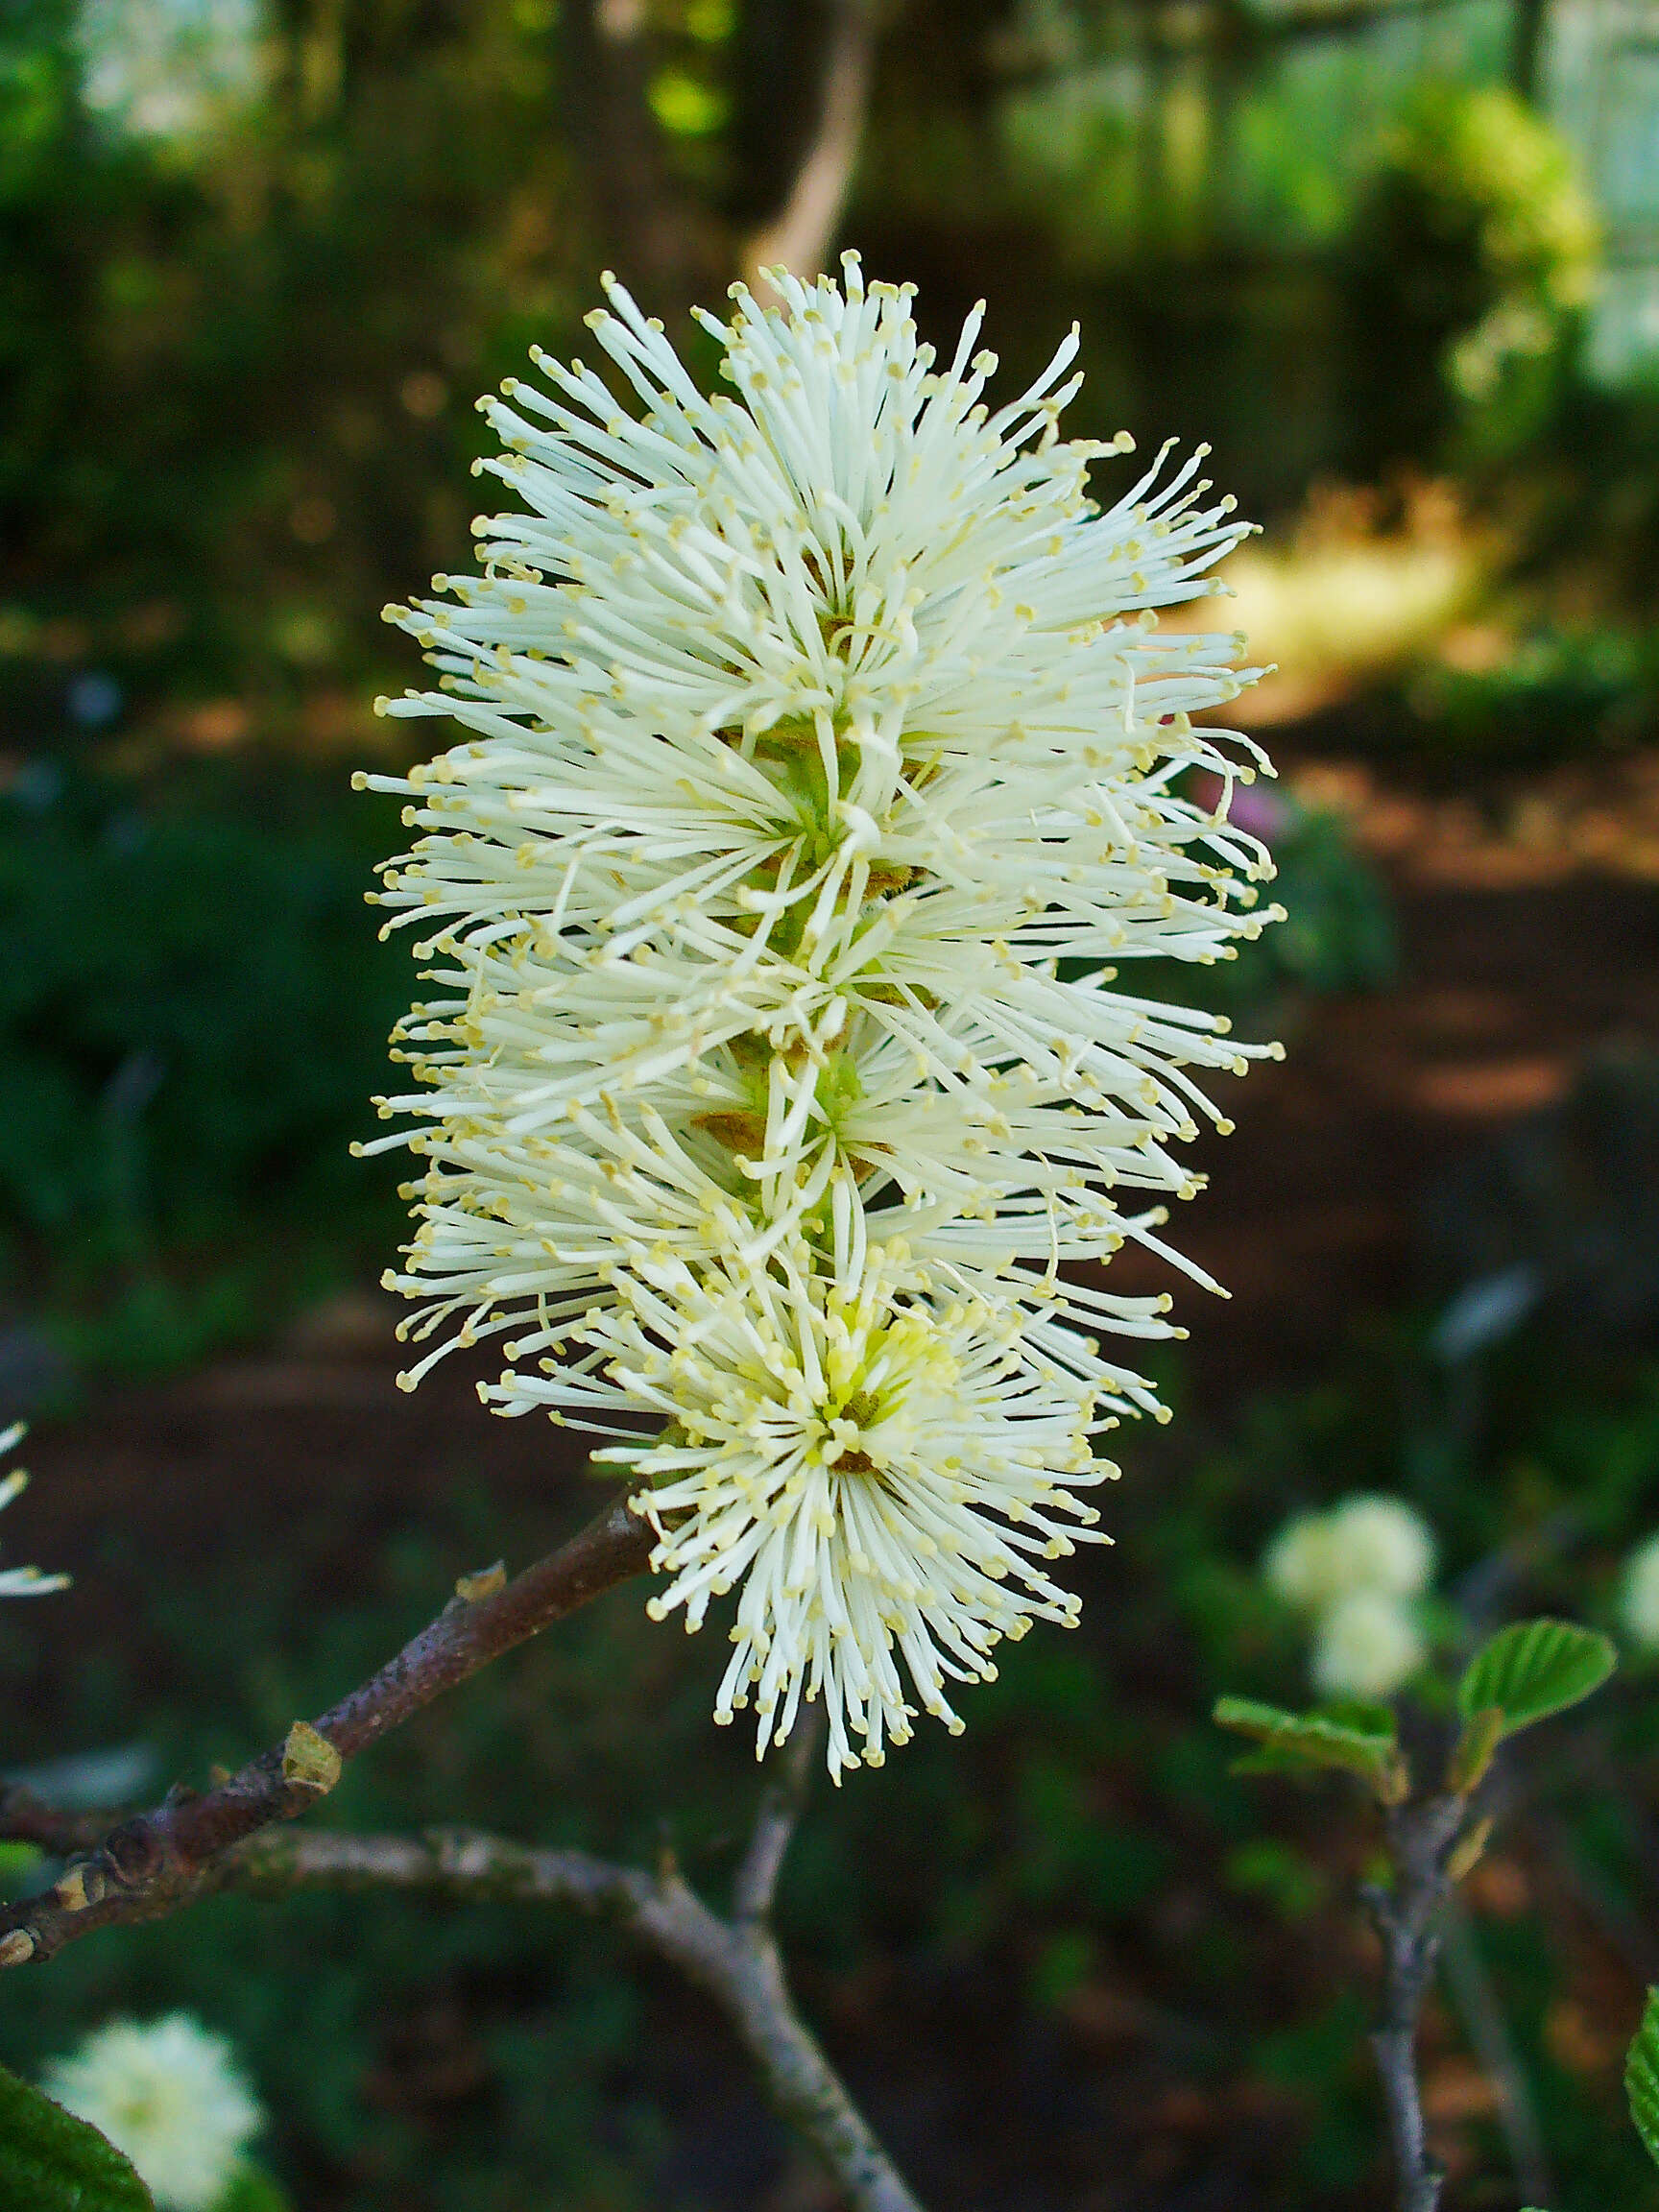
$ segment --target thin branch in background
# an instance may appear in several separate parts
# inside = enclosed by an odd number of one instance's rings
[[[1429,2157],[1418,2071],[1417,2039],[1422,2008],[1433,1973],[1440,1941],[1440,1924],[1452,1885],[1446,1855],[1458,1835],[1467,1808],[1466,1798],[1455,1793],[1389,1807],[1385,1820],[1395,1880],[1391,1888],[1366,1884],[1361,1893],[1383,1944],[1384,1994],[1382,2017],[1370,2038],[1384,2096],[1397,2176],[1399,2212],[1436,2212],[1444,2176]]]
[[[235,1847],[220,1876],[228,1885],[273,1896],[300,1888],[387,1888],[422,1891],[467,1902],[504,1901],[571,1904],[610,1918],[698,1984],[719,2004],[753,2057],[773,2108],[814,2149],[855,2212],[920,2212],[919,2205],[794,2007],[770,1921],[781,1865],[802,1806],[821,1723],[817,1713],[794,1732],[782,1784],[765,1792],[734,1887],[733,1917],[722,1920],[701,1901],[668,1861],[654,1874],[567,1850],[537,1850],[475,1832],[434,1834],[424,1840],[326,1833],[265,1834]]]
[[[166,1915],[218,1886],[226,1854],[261,1829],[301,1815],[334,1786],[343,1764],[503,1653],[646,1567],[656,1538],[618,1498],[562,1547],[510,1580],[496,1573],[466,1578],[443,1612],[373,1676],[312,1723],[297,1722],[282,1744],[267,1750],[204,1794],[177,1787],[159,1806],[115,1827],[88,1856],[72,1862],[52,1891],[0,1909],[0,1967],[47,1959],[67,1943],[100,1927]],[[16,1828],[6,1827],[0,1799],[0,1832],[43,1841],[37,1811],[31,1803],[15,1809]]]
[[[781,1778],[764,1790],[747,1850],[733,1884],[733,1918],[738,1924],[769,1921],[782,1863],[806,1799],[811,1769],[824,1735],[823,1709],[814,1703],[800,1716],[784,1753]]]
[[[823,77],[817,130],[800,163],[787,197],[780,210],[744,244],[741,274],[753,288],[761,285],[763,271],[781,266],[807,282],[822,272],[834,242],[853,180],[868,110],[876,43],[873,0],[835,0],[833,26]]]
[[[1462,1622],[1459,1648],[1467,1655],[1494,1629],[1518,1588],[1531,1581],[1542,1565],[1555,1561],[1585,1535],[1585,1517],[1577,1507],[1563,1507],[1483,1556],[1452,1584],[1446,1594]]]
[[[1443,1961],[1446,1981],[1466,2029],[1476,2058],[1497,2093],[1500,2122],[1522,2202],[1530,2205],[1546,2205],[1554,2196],[1539,2125],[1525,2070],[1479,1950],[1474,1925],[1455,1896],[1448,1900],[1443,1925]]]

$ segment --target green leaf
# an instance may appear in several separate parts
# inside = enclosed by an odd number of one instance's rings
[[[1214,1717],[1218,1724],[1256,1739],[1264,1748],[1239,1767],[1252,1771],[1304,1772],[1317,1768],[1347,1770],[1381,1784],[1396,1761],[1396,1743],[1393,1717],[1383,1708],[1358,1709],[1359,1725],[1355,1724],[1354,1709],[1342,1719],[1321,1713],[1301,1715],[1253,1700],[1225,1696],[1215,1705]]]
[[[1352,1729],[1368,1736],[1384,1737],[1392,1743],[1396,1736],[1396,1721],[1391,1708],[1384,1703],[1356,1699],[1344,1698],[1328,1700],[1314,1709],[1313,1718]]]
[[[291,2212],[290,2200],[270,2175],[252,2163],[245,2162],[239,2165],[225,2192],[214,2202],[210,2212]]]
[[[1574,1623],[1548,1618],[1511,1624],[1490,1639],[1469,1665],[1457,1688],[1458,1708],[1467,1721],[1489,1708],[1503,1714],[1503,1734],[1509,1735],[1589,1696],[1609,1677],[1616,1664],[1615,1648],[1607,1637]]]
[[[1466,1796],[1473,1793],[1489,1771],[1493,1756],[1505,1731],[1505,1717],[1502,1707],[1490,1706],[1479,1710],[1467,1719],[1448,1762],[1447,1789],[1455,1793]]]
[[[1650,1988],[1641,2024],[1627,2053],[1624,2077],[1625,2089],[1632,2120],[1651,2158],[1659,2165],[1659,1989]]]
[[[0,2068],[0,2212],[155,2212],[153,2198],[128,2160],[95,2128],[71,2114],[28,2084]]]
[[[31,1842],[16,1840],[0,1841],[0,1896],[9,1899],[15,1894],[20,1884],[28,1878],[42,1862],[44,1855],[40,1847]]]

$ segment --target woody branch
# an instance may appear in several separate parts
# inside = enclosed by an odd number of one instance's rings
[[[278,1896],[296,1888],[374,1888],[428,1892],[466,1902],[505,1901],[568,1904],[610,1918],[705,1989],[723,2009],[756,2064],[773,2108],[817,2152],[854,2212],[920,2212],[919,2205],[793,2005],[771,1920],[777,1883],[800,1810],[821,1728],[804,1723],[795,1731],[781,1786],[765,1791],[745,1856],[734,1878],[731,1917],[722,1918],[699,1898],[666,1856],[654,1873],[565,1849],[531,1849],[507,1839],[468,1831],[435,1832],[422,1839],[327,1833],[262,1834],[229,1851],[219,1871],[223,1885]]]
[[[270,1827],[302,1815],[335,1785],[343,1764],[518,1644],[646,1567],[655,1538],[617,1499],[565,1544],[508,1581],[490,1575],[464,1580],[444,1611],[374,1674],[311,1723],[297,1722],[282,1744],[265,1750],[205,1793],[176,1786],[161,1805],[124,1820],[84,1856],[74,1859],[52,1890],[0,1909],[0,1967],[45,1959],[96,1928],[167,1915],[220,1885],[232,1851]],[[25,1793],[0,1796],[0,1835],[58,1847],[85,1841],[85,1828],[60,1823]]]

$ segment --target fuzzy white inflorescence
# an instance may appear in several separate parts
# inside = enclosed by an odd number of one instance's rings
[[[1326,1512],[1298,1515],[1283,1526],[1262,1561],[1264,1579],[1281,1599],[1314,1617],[1310,1667],[1316,1687],[1327,1696],[1389,1696],[1425,1665],[1429,1647],[1413,1602],[1427,1592],[1434,1573],[1436,1551],[1433,1534],[1421,1516],[1400,1499],[1355,1493]]]
[[[122,2019],[89,2034],[74,2054],[48,2066],[41,2083],[50,2097],[102,2131],[129,2159],[163,2212],[208,2212],[226,2193],[249,2143],[264,2124],[263,2111],[243,2077],[228,2042],[181,2011],[145,2024]]]
[[[1423,1668],[1429,1655],[1427,1642],[1414,1611],[1398,1598],[1382,1590],[1361,1588],[1351,1591],[1325,1609],[1318,1618],[1310,1661],[1310,1673],[1318,1692],[1332,1697],[1383,1698],[1391,1695]]]
[[[1400,1599],[1421,1597],[1433,1577],[1435,1539],[1421,1516],[1400,1499],[1356,1493],[1326,1513],[1297,1515],[1276,1535],[1263,1560],[1263,1574],[1270,1586],[1288,1602],[1314,1613],[1362,1591]]]
[[[479,523],[483,575],[435,579],[444,598],[388,612],[423,644],[441,687],[382,704],[392,714],[450,716],[462,740],[425,768],[360,781],[406,795],[415,850],[387,870],[381,901],[421,932],[436,991],[398,1033],[421,1089],[381,1103],[424,1168],[409,1190],[423,1219],[394,1286],[425,1305],[404,1329],[435,1349],[501,1336],[508,1365],[486,1400],[598,1429],[636,1477],[667,1584],[652,1606],[699,1625],[710,1598],[743,1584],[716,1718],[755,1705],[761,1747],[790,1727],[802,1696],[826,1700],[832,1771],[906,1739],[918,1704],[956,1726],[946,1683],[990,1676],[996,1642],[1076,1608],[1046,1573],[1096,1518],[1073,1494],[1107,1476],[1089,1440],[1128,1409],[1158,1410],[1149,1383],[1100,1352],[1094,1334],[1167,1335],[1166,1298],[1121,1296],[1061,1272],[1136,1241],[1162,1253],[1163,1200],[1198,1188],[1172,1149],[1216,1114],[1191,1072],[1245,1068],[1222,1020],[1126,989],[1126,964],[1223,959],[1272,917],[1254,910],[1268,856],[1226,819],[1231,789],[1261,762],[1247,741],[1191,724],[1240,688],[1237,636],[1158,636],[1151,609],[1191,599],[1245,529],[1187,463],[1148,469],[1104,511],[1089,495],[1090,466],[1129,448],[1060,439],[1076,333],[1027,393],[992,414],[976,309],[947,369],[917,337],[909,287],[866,286],[852,255],[841,284],[775,277],[784,307],[762,312],[740,286],[731,325],[705,316],[733,395],[707,397],[619,286],[589,323],[623,389],[536,353],[543,381],[482,402],[507,451],[487,462],[526,509]],[[1220,780],[1213,806],[1182,794],[1192,767]]]

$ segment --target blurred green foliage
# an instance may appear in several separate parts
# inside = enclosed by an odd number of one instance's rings
[[[810,135],[832,17],[826,0],[658,0],[612,12],[647,30],[612,51],[598,0],[272,2],[240,100],[188,96],[204,65],[180,49],[171,108],[109,75],[127,38],[127,74],[179,0],[13,0],[0,27],[0,743],[26,751],[75,734],[65,697],[77,672],[101,671],[120,687],[119,728],[150,732],[229,691],[260,735],[304,736],[319,692],[407,676],[374,624],[380,603],[467,555],[466,464],[480,447],[470,397],[520,364],[530,342],[569,349],[606,256],[677,319],[692,295],[717,301],[750,227],[774,211]],[[1560,139],[1501,88],[1503,10],[1489,0],[1448,6],[1434,91],[1401,27],[1364,17],[1342,38],[1236,12],[1142,11],[1094,0],[910,0],[885,26],[848,229],[877,265],[919,279],[924,323],[942,337],[982,285],[1012,374],[1036,364],[1077,313],[1091,373],[1076,428],[1214,438],[1226,478],[1255,510],[1291,506],[1317,470],[1447,459],[1448,406],[1505,455],[1541,435],[1593,238]]]
[[[1270,1019],[1273,1006],[1288,993],[1326,995],[1371,991],[1386,987],[1398,974],[1398,946],[1391,903],[1380,878],[1355,850],[1345,825],[1335,816],[1283,800],[1284,823],[1270,843],[1278,872],[1270,890],[1271,901],[1285,908],[1286,918],[1241,950],[1238,962],[1215,972],[1222,1003]]]
[[[1571,150],[1554,130],[1507,88],[1431,83],[1415,90],[1401,119],[1386,132],[1360,203],[1348,253],[1356,356],[1351,464],[1366,480],[1393,461],[1440,454],[1468,466],[1509,460],[1536,445],[1557,409],[1578,319],[1592,293],[1599,241],[1596,221]]]
[[[1610,622],[1590,628],[1547,623],[1519,640],[1514,650],[1486,669],[1459,669],[1437,663],[1413,676],[1404,688],[1402,725],[1394,734],[1397,745],[1448,770],[1521,769],[1623,751],[1652,737],[1659,715],[1659,658],[1648,636]]]
[[[380,946],[364,898],[374,855],[397,834],[388,807],[363,801],[350,809],[291,774],[220,790],[150,788],[64,778],[45,760],[0,800],[0,1046],[8,1070],[8,1143],[0,1163],[0,1293],[16,1310],[80,1317],[74,1338],[114,1363],[173,1361],[224,1337],[267,1328],[290,1301],[390,1253],[397,1219],[390,1171],[348,1159],[347,1144],[373,1122],[370,1097],[387,1078],[384,1040],[410,989],[410,965],[400,947]]]

